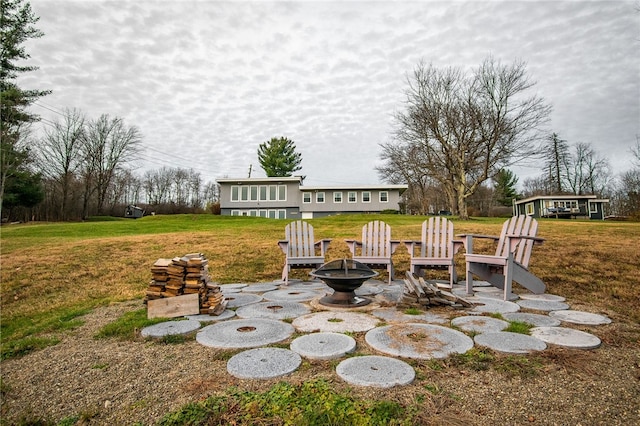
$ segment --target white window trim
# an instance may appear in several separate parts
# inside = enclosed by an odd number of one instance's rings
[[[363,191],[361,195],[362,202],[365,203],[371,203],[371,192],[369,191]],[[365,200],[364,194],[368,194],[368,200]]]
[[[308,204],[312,203],[313,197],[312,198],[312,193],[308,191],[304,191],[306,192],[303,192],[302,200],[303,204]],[[306,194],[307,195],[309,196],[308,200],[305,199]]]
[[[355,191],[351,191],[347,192],[347,202],[350,203],[357,203],[358,201],[357,192]],[[354,199],[352,201],[351,199],[351,195],[353,195]]]
[[[382,203],[388,203],[389,201],[389,192],[387,191],[380,191],[379,194],[379,202]],[[384,193],[386,196],[386,200],[383,200],[382,197]]]
[[[322,204],[320,203],[325,203],[326,199],[325,192],[321,191],[320,191],[316,193],[316,203]],[[319,196],[322,195],[322,201],[319,201]]]
[[[342,203],[343,201],[343,193],[340,191],[335,191],[337,192],[333,192],[333,202],[336,203]],[[340,196],[338,200],[336,196]]]

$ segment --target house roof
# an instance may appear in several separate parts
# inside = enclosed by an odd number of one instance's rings
[[[600,199],[595,195],[576,195],[573,194],[569,195],[539,195],[530,197],[520,200],[513,202],[517,205],[539,200],[567,200],[586,199],[593,202],[609,202],[609,199]]]
[[[402,194],[408,187],[408,185],[379,184],[377,185],[361,185],[325,186],[306,186],[302,185],[302,177],[298,176],[291,177],[277,177],[255,178],[220,178],[215,180],[219,183],[234,184],[244,185],[242,184],[273,183],[296,182],[300,183],[299,189],[302,191],[326,191],[349,190],[399,190]]]

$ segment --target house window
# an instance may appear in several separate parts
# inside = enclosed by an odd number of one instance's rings
[[[237,186],[232,186],[231,189],[231,201],[238,201],[239,199],[239,187]]]
[[[334,199],[334,203],[342,203],[342,192],[334,192],[333,195]]]
[[[303,203],[307,204],[312,202],[312,196],[311,192],[303,192]]]
[[[269,188],[269,200],[272,201],[276,201],[277,199],[277,186],[275,185],[270,185]]]
[[[368,191],[363,191],[362,194],[362,202],[367,203],[371,202],[371,193]]]
[[[316,195],[316,202],[319,203],[324,203],[325,201],[325,193],[323,192],[317,192]]]
[[[379,196],[379,201],[382,202],[388,202],[388,191],[380,191]]]
[[[526,215],[533,215],[534,213],[534,203],[528,203],[526,204],[525,205],[525,211]]]
[[[598,213],[598,207],[597,203],[591,203],[590,201],[589,206],[589,212],[592,214]]]
[[[257,201],[258,199],[258,186],[251,186],[250,189],[250,200],[253,201]]]
[[[245,186],[241,186],[240,188],[241,192],[241,201],[248,201],[249,197],[249,187]]]
[[[259,200],[261,201],[265,201],[267,200],[267,196],[268,188],[266,185],[261,185],[259,189]]]
[[[279,185],[278,188],[278,200],[281,201],[286,201],[286,185]]]
[[[353,203],[357,202],[357,194],[355,191],[352,191],[348,192],[348,201],[349,203]]]

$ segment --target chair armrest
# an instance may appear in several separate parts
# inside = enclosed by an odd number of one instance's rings
[[[319,247],[321,251],[321,255],[324,257],[330,243],[331,243],[332,239],[323,239],[314,243],[314,247]]]
[[[526,239],[535,241],[533,242],[542,244],[545,240],[545,239],[538,237],[534,236],[520,235],[508,234],[505,236],[511,239]]]
[[[452,240],[453,246],[453,254],[456,254],[460,249],[460,248],[464,247],[465,243],[465,241],[463,240]]]
[[[470,254],[473,253],[473,238],[486,239],[490,239],[495,241],[499,241],[500,237],[496,236],[477,234],[460,234],[455,236],[464,238],[462,241],[466,254]]]
[[[400,244],[401,244],[401,241],[399,240],[391,240],[390,243],[391,254],[395,253],[395,252]]]
[[[278,240],[278,245],[282,251],[286,254],[288,253],[288,249],[289,241],[287,240],[280,240],[279,242]]]

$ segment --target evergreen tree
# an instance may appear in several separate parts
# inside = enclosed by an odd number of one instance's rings
[[[518,179],[512,171],[503,168],[495,175],[493,179],[495,187],[495,196],[496,200],[500,205],[507,206],[512,206],[512,200],[518,196],[516,187]]]
[[[258,149],[258,161],[268,177],[289,177],[296,171],[301,169],[300,164],[302,160],[301,154],[296,152],[295,143],[291,140],[284,137],[279,138],[273,138],[269,141],[261,144]]]
[[[33,14],[29,2],[23,4],[23,0],[0,0],[0,164],[0,213],[6,187],[18,187],[22,185],[13,185],[10,179],[17,179],[24,182],[24,174],[29,172],[30,153],[25,143],[29,124],[38,120],[38,117],[28,112],[27,108],[38,98],[50,92],[35,90],[23,90],[14,82],[21,73],[32,71],[38,67],[19,65],[20,61],[26,60],[30,57],[23,46],[27,40],[44,36],[42,32],[33,26],[39,19]],[[32,177],[37,178],[37,174]]]

